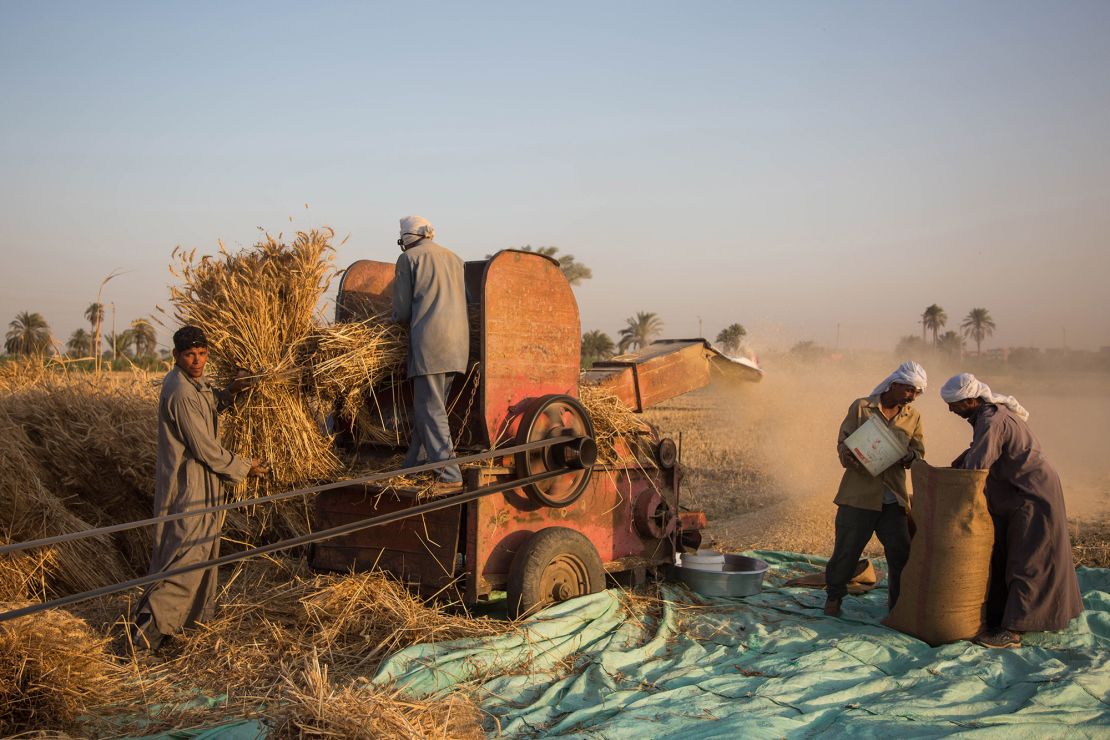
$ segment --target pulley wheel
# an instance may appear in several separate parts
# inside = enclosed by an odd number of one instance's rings
[[[525,477],[560,469],[568,469],[567,474],[524,486],[525,493],[537,503],[548,507],[561,508],[573,503],[583,492],[588,484],[597,453],[593,426],[588,413],[577,399],[564,395],[548,395],[538,399],[523,417],[518,430],[517,441],[521,444],[567,435],[581,438],[576,442],[556,445],[517,454],[515,460],[518,477]]]

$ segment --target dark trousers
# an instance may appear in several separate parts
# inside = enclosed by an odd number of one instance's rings
[[[405,468],[424,462],[436,462],[450,459],[454,453],[446,407],[446,401],[453,379],[453,374],[438,374],[417,376],[412,379],[414,392],[412,439],[404,463]],[[437,480],[448,482],[460,482],[462,478],[458,464],[437,470]]]
[[[852,577],[859,559],[872,535],[876,535],[883,546],[888,566],[888,605],[892,609],[899,595],[900,577],[909,555],[910,541],[906,511],[900,504],[884,504],[881,512],[848,506],[839,505],[835,521],[835,541],[834,550],[826,568],[826,588],[829,599],[843,598],[847,591],[847,584]]]

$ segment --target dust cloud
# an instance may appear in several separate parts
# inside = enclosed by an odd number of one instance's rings
[[[739,386],[714,385],[673,400],[646,415],[662,432],[683,438],[683,460],[690,472],[683,484],[683,505],[704,509],[712,521],[706,537],[713,546],[731,549],[782,549],[826,555],[832,551],[834,498],[842,471],[835,452],[836,433],[852,400],[867,395],[901,360],[878,354],[803,362],[786,355],[767,361],[764,382]],[[949,412],[938,391],[948,377],[962,371],[974,372],[997,392],[1015,395],[1030,412],[1030,424],[1063,481],[1069,519],[1097,519],[1110,513],[1110,373],[1041,371],[1026,373],[922,360],[929,375],[929,389],[914,403],[923,416],[927,462],[945,467],[970,443],[971,429],[967,422]],[[880,552],[874,539],[867,552]]]

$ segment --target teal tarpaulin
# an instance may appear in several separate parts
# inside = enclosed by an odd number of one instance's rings
[[[595,738],[854,737],[901,738],[961,735],[989,738],[1110,737],[1110,570],[1082,568],[1078,571],[1087,611],[1063,632],[1027,634],[1021,650],[988,650],[964,641],[936,648],[880,625],[887,596],[885,587],[845,601],[842,619],[823,616],[824,591],[782,586],[791,577],[823,568],[824,558],[786,553],[748,552],[772,564],[762,594],[742,599],[703,599],[674,584],[661,587],[663,606],[650,617],[634,616],[616,590],[557,604],[534,617],[519,634],[413,646],[394,655],[380,667],[375,683],[396,683],[414,696],[431,696],[464,683],[476,687],[491,727],[505,734]]]

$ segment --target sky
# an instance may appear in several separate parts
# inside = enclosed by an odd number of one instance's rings
[[[920,334],[920,313],[932,302],[943,306],[953,329],[972,307],[987,307],[998,327],[983,348],[1026,345],[1094,349],[1110,344],[1110,43],[1110,2],[639,2],[541,3],[9,2],[0,2],[0,321],[24,310],[42,312],[62,341],[79,326],[105,275],[122,270],[103,290],[120,327],[167,304],[170,254],[177,244],[203,252],[251,245],[259,235],[329,225],[345,238],[335,261],[395,260],[398,218],[419,213],[436,225],[437,241],[470,260],[510,246],[553,244],[592,268],[594,277],[576,289],[584,328],[616,332],[637,310],[658,313],[669,337],[710,336],[734,321],[746,326],[754,347],[785,348],[802,339],[844,348],[892,349],[900,335]]]

